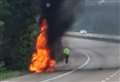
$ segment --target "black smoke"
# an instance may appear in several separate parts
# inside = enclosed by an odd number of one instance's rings
[[[69,17],[65,16],[67,17],[63,17],[68,13],[66,9],[66,11],[62,10],[62,2],[64,1],[59,2],[56,0],[53,1],[51,0],[51,5],[52,3],[51,8],[49,8],[46,12],[46,16],[48,20],[48,45],[53,45],[56,41],[56,40],[61,38],[61,37],[64,33],[70,26],[71,22],[73,21],[73,17],[72,13],[67,14],[69,15]]]
[[[70,26],[74,20],[74,10],[76,6],[80,0],[35,0],[34,3],[35,1],[35,5],[39,6],[35,8],[37,13],[39,10],[42,16],[42,18],[46,18],[48,21],[48,29],[47,33],[48,37],[48,44],[49,46],[53,45],[56,41],[57,40],[61,38],[65,32],[66,31],[70,28]],[[52,6],[48,7],[46,6],[47,2],[48,3]]]
[[[67,10],[65,12],[62,8],[62,6],[64,2],[64,0],[48,0],[47,2],[51,4],[52,5],[48,8],[45,4],[45,7],[42,7],[43,16],[46,18],[47,18],[48,22],[48,33],[47,31],[48,39],[48,44],[49,46],[53,45],[56,41],[56,40],[61,38],[61,37],[64,33],[70,26],[71,23],[73,19],[72,12],[68,14],[69,16],[70,17],[65,16],[67,17],[63,17],[68,13]]]

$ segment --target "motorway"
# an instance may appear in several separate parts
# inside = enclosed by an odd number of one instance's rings
[[[116,69],[107,69],[105,70],[80,70],[72,72],[70,71],[57,71],[53,73],[49,73],[37,74],[31,74],[15,78],[10,79],[5,81],[0,81],[3,82],[120,82],[120,70]]]
[[[80,32],[80,30],[85,30],[89,33],[103,34],[114,35],[120,35],[120,22],[119,24],[120,20],[120,0],[80,0],[82,1],[86,1],[85,4],[85,6],[84,4],[81,10],[79,4],[78,5],[77,4],[78,8],[76,8],[75,16],[75,20],[72,24],[70,31],[75,32]]]
[[[70,57],[70,63],[67,65],[63,62],[56,65],[56,71],[52,73],[34,74],[27,74],[27,75],[2,81],[0,82],[120,82],[120,69],[115,67],[119,67],[120,65],[120,56],[119,51],[120,47],[120,43],[114,43],[110,42],[102,41],[91,40],[74,38],[67,38],[67,43],[64,43],[64,45],[70,45],[67,47],[75,47],[72,49],[74,49],[72,54]],[[82,18],[80,19],[76,19],[76,22],[74,26],[73,24],[73,27],[77,27],[79,26],[82,28],[71,29],[79,33],[80,29],[85,29],[89,32],[105,34],[105,33],[109,34],[113,34],[115,35],[120,34],[118,21],[120,21],[118,18],[120,14],[116,14],[119,13],[119,8],[120,6],[116,6],[116,3],[108,5],[107,2],[110,0],[91,0],[92,1],[97,1],[102,3],[106,2],[106,7],[103,3],[99,6],[86,7],[87,9],[83,15],[81,13]],[[85,66],[81,69],[79,69],[79,68],[84,65]],[[90,54],[88,56],[88,58],[86,54]],[[82,21],[80,24],[79,21]],[[99,68],[103,68],[104,69],[99,69]],[[86,0],[86,1],[90,1],[90,0]],[[90,3],[88,2],[88,3],[86,5]],[[111,28],[115,27],[114,28],[114,29]],[[108,20],[113,20],[111,21]],[[89,58],[89,62],[88,60]]]
[[[118,66],[118,68],[120,64],[117,59],[120,55],[119,53],[117,53],[119,45],[119,43],[111,43],[102,41],[90,40],[84,39],[80,39],[81,47],[79,51],[81,52],[78,54],[71,54],[70,56],[70,60],[68,65],[64,64],[64,62],[59,63],[56,65],[56,69],[55,72],[51,73],[35,74],[27,74],[27,75],[15,78],[7,79],[9,80],[1,81],[2,82],[120,82],[120,69],[115,67]],[[93,50],[97,53],[91,53],[89,52],[93,52]],[[76,42],[76,45],[74,42],[74,46],[78,45],[79,46]],[[104,57],[101,59],[102,55]],[[88,58],[87,55],[84,54],[88,54]],[[72,44],[71,46],[73,46]],[[113,54],[114,56],[112,56]],[[115,56],[115,58],[113,57]],[[76,41],[76,38],[75,40]],[[101,68],[103,69],[100,69]]]

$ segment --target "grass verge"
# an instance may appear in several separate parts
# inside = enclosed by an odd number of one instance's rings
[[[4,80],[15,77],[19,76],[24,75],[24,72],[23,71],[15,70],[9,70],[5,68],[0,68],[0,81],[3,80]]]

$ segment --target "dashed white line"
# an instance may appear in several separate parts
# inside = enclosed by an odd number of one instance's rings
[[[101,82],[105,82],[110,80],[110,79],[114,77],[119,73],[120,73],[120,70],[117,70],[117,71],[107,77],[103,80],[101,80]]]

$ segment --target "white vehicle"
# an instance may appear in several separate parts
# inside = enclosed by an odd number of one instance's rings
[[[80,33],[83,34],[87,34],[87,31],[85,30],[80,30]]]
[[[71,49],[71,64],[76,64],[76,66],[79,66],[81,62],[83,62],[87,59],[85,55],[89,56],[90,60],[88,64],[88,65],[85,66],[84,69],[88,69],[105,68],[115,68],[120,67],[120,23],[119,25],[120,19],[120,14],[117,13],[120,13],[120,5],[117,5],[120,3],[116,3],[110,4],[107,3],[101,6],[99,5],[89,5],[84,7],[84,12],[82,13],[80,19],[79,17],[75,17],[77,18],[76,20],[69,31],[67,32],[66,33],[62,39],[63,47],[67,47]],[[89,1],[91,0],[87,0]]]

